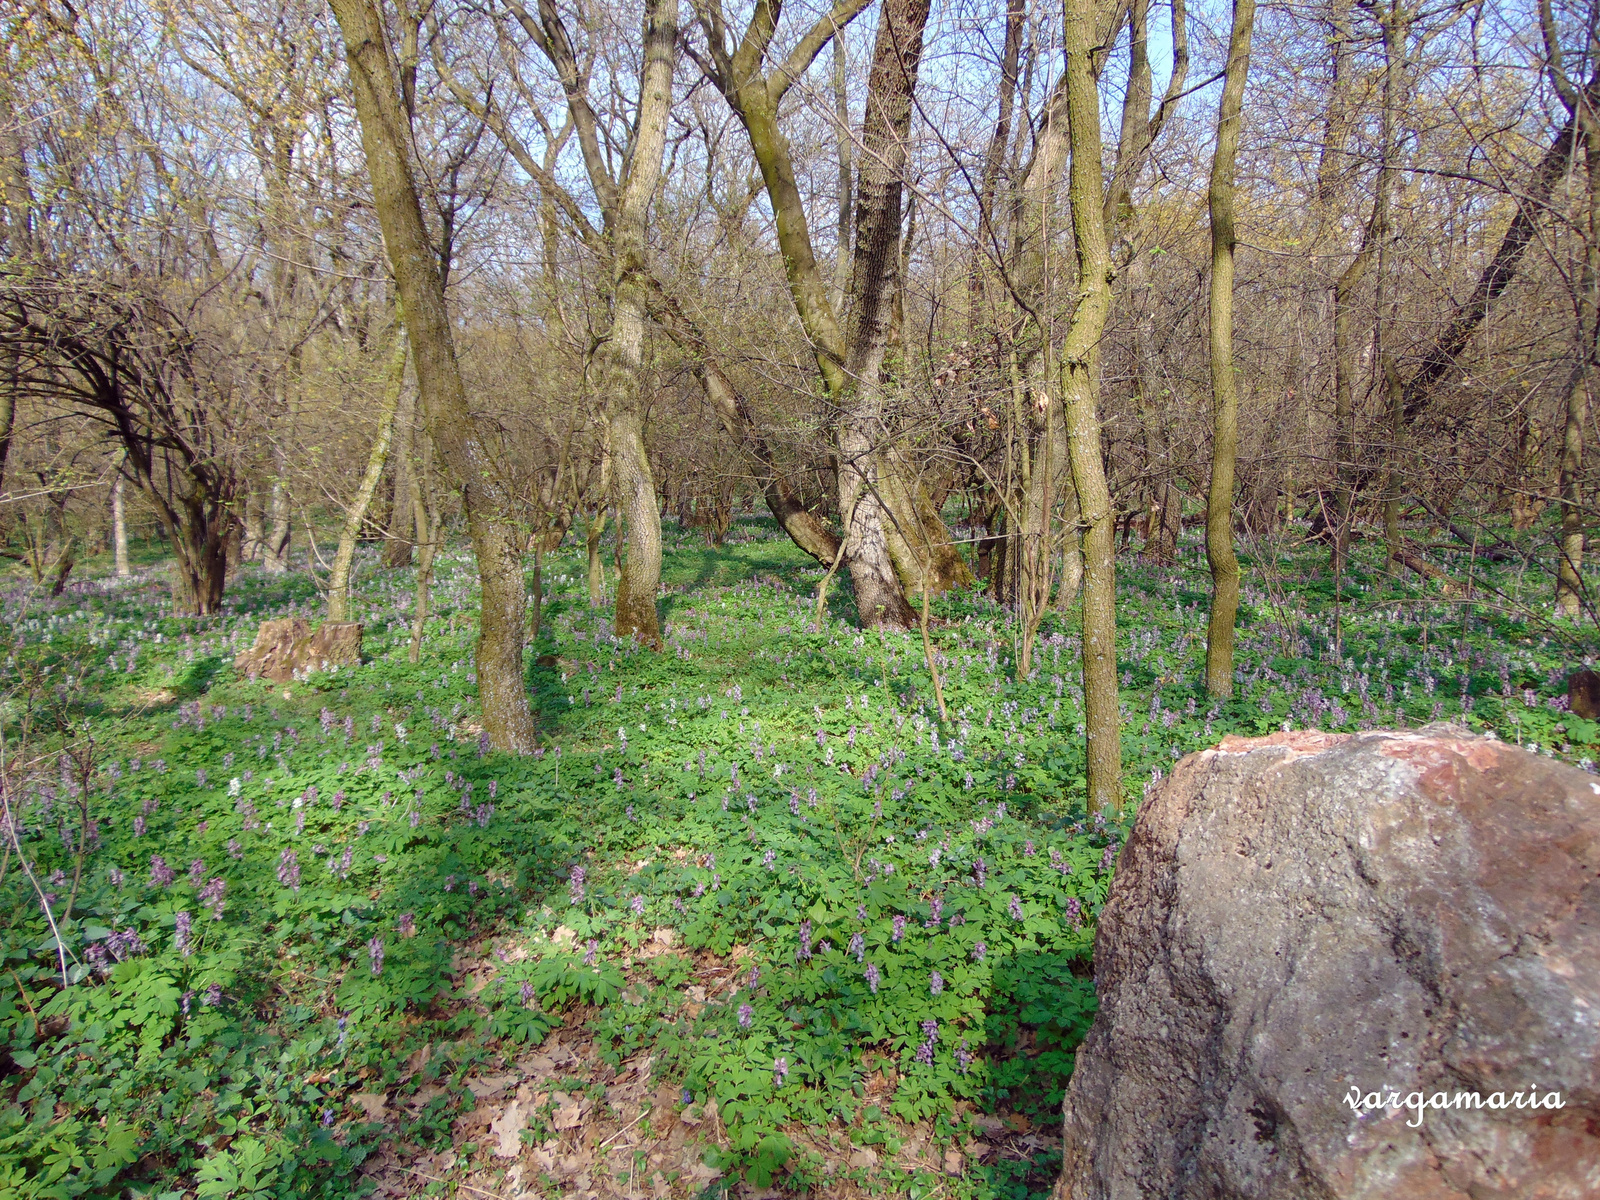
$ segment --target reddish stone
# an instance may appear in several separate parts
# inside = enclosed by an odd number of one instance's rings
[[[1458,728],[1436,727],[1412,733],[1278,734],[1262,739],[1233,738],[1184,760],[1140,812],[1099,923],[1095,959],[1099,1014],[1079,1053],[1067,1097],[1061,1200],[1387,1198],[1590,1200],[1600,1196],[1600,784],[1584,772]],[[1428,1109],[1417,1126],[1412,1111],[1353,1111],[1345,1101],[1350,1090],[1433,1094],[1560,1093],[1562,1109]]]

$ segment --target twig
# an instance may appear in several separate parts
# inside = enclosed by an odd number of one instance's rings
[[[627,1125],[619,1129],[598,1144],[599,1147],[603,1147],[635,1125],[639,1123],[647,1114],[648,1110],[641,1109],[640,1113]]]
[[[417,1168],[411,1167],[403,1167],[402,1169],[410,1173],[433,1182],[439,1182],[453,1185],[459,1188],[492,1198],[492,1200],[506,1200],[500,1193],[490,1191],[465,1183],[431,1175]]]

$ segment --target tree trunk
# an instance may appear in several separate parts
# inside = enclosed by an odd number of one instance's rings
[[[1096,10],[1090,0],[1067,0],[1064,23],[1065,85],[1071,144],[1069,191],[1078,275],[1078,299],[1062,349],[1061,392],[1073,479],[1082,513],[1084,568],[1082,615],[1083,675],[1086,714],[1087,804],[1090,813],[1119,809],[1121,802],[1120,721],[1116,649],[1114,513],[1105,470],[1098,407],[1099,346],[1110,313],[1112,268],[1104,223],[1104,185],[1099,100],[1091,57],[1096,31]]]
[[[853,139],[848,99],[846,71],[846,48],[843,29],[834,35],[832,50],[832,83],[835,111],[839,198],[838,203],[837,238],[832,304],[836,312],[844,313],[851,266],[851,250],[853,175],[852,163]]]
[[[409,154],[410,130],[391,66],[391,51],[381,15],[368,0],[330,0],[343,37],[377,214],[405,315],[425,421],[448,470],[461,488],[466,521],[478,563],[481,605],[476,661],[483,726],[495,748],[516,753],[532,751],[536,739],[524,681],[523,656],[526,600],[512,490],[501,476],[501,457],[470,410],[458,363],[439,264],[424,223]]]
[[[595,609],[603,608],[605,596],[605,581],[601,545],[606,519],[607,510],[603,502],[590,516],[586,531],[587,565],[587,580],[590,608]]]
[[[863,628],[907,628],[916,620],[894,571],[889,539],[897,531],[902,538],[911,531],[897,525],[889,499],[905,485],[896,477],[884,414],[884,371],[900,281],[903,183],[912,106],[930,0],[886,0],[881,9],[862,130],[863,156],[859,170],[852,289],[854,304],[845,373],[851,383],[841,391],[838,417],[839,491],[841,509],[852,512],[845,534],[846,556]]]
[[[244,504],[244,530],[241,545],[241,557],[243,561],[258,561],[263,554],[265,541],[265,534],[263,524],[261,499],[259,493],[252,487],[245,497]]]
[[[112,509],[112,535],[116,575],[120,578],[127,578],[131,574],[129,555],[125,505],[125,478],[119,468],[114,477],[111,491]]]
[[[423,431],[421,438],[423,444],[420,467],[411,472],[411,507],[414,518],[418,551],[413,620],[408,659],[413,665],[419,662],[425,627],[431,604],[431,588],[433,569],[441,523],[433,477],[434,444],[430,435]]]
[[[407,346],[403,330],[397,336],[397,342],[389,367],[376,436],[363,477],[346,516],[330,574],[328,596],[330,621],[341,622],[348,620],[351,569],[357,542],[373,497],[382,478],[388,458],[396,410],[404,383]]]
[[[652,314],[678,346],[690,356],[691,366],[727,435],[740,447],[774,518],[799,548],[823,565],[831,565],[837,552],[838,539],[823,521],[808,510],[780,470],[770,446],[760,432],[745,397],[736,389],[701,331],[665,290],[653,282],[651,290]]]
[[[283,478],[286,462],[281,450],[275,450],[275,476],[271,486],[270,525],[263,544],[262,561],[265,570],[273,574],[282,574],[288,570],[290,545],[292,533],[289,493]]]
[[[414,487],[416,424],[415,395],[410,389],[402,389],[394,425],[394,441],[390,454],[394,494],[382,555],[383,565],[390,569],[399,569],[410,565],[414,555],[414,533],[416,526],[416,514],[411,510]]]
[[[657,608],[662,554],[660,511],[644,441],[646,394],[644,351],[648,288],[646,217],[661,173],[671,101],[677,30],[677,0],[647,0],[639,108],[612,231],[614,299],[610,335],[601,352],[606,381],[610,450],[613,460],[615,492],[628,533],[627,555],[618,585],[614,621],[618,637],[636,636],[645,645],[660,648],[660,628]]]
[[[1238,398],[1233,357],[1233,301],[1235,229],[1235,169],[1240,133],[1243,94],[1248,73],[1256,0],[1235,0],[1231,35],[1219,111],[1209,193],[1212,245],[1210,300],[1210,360],[1214,416],[1212,467],[1207,510],[1207,556],[1214,584],[1208,628],[1206,675],[1208,693],[1214,697],[1232,696],[1235,625],[1240,591],[1240,570],[1232,539],[1234,483],[1238,444]]]
[[[1560,556],[1556,584],[1556,609],[1562,615],[1575,618],[1582,609],[1584,588],[1581,575],[1585,546],[1582,481],[1584,434],[1590,412],[1589,389],[1600,358],[1600,145],[1591,126],[1585,139],[1585,160],[1588,191],[1588,203],[1585,254],[1579,278],[1578,347],[1579,362],[1567,389],[1559,483],[1561,510]]]

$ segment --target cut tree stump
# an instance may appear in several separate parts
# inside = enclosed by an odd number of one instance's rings
[[[314,631],[302,617],[264,621],[260,626],[253,646],[235,657],[235,670],[251,679],[265,678],[282,683],[320,671],[360,665],[364,627],[358,622],[327,622]]]

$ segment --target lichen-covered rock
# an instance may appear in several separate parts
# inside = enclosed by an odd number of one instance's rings
[[[1078,1057],[1065,1104],[1065,1158],[1059,1200],[1221,1200],[1227,1198],[1591,1199],[1600,1196],[1600,787],[1586,773],[1460,729],[1434,727],[1419,732],[1330,735],[1311,732],[1225,740],[1217,748],[1186,758],[1140,812],[1099,923],[1094,964],[1101,1008]],[[1516,1106],[1533,1088],[1541,1107]]]
[[[335,667],[360,665],[364,626],[355,622],[328,622],[313,632],[308,622],[299,617],[265,621],[259,626],[254,646],[235,657],[235,670],[251,678],[263,677],[280,683]]]

